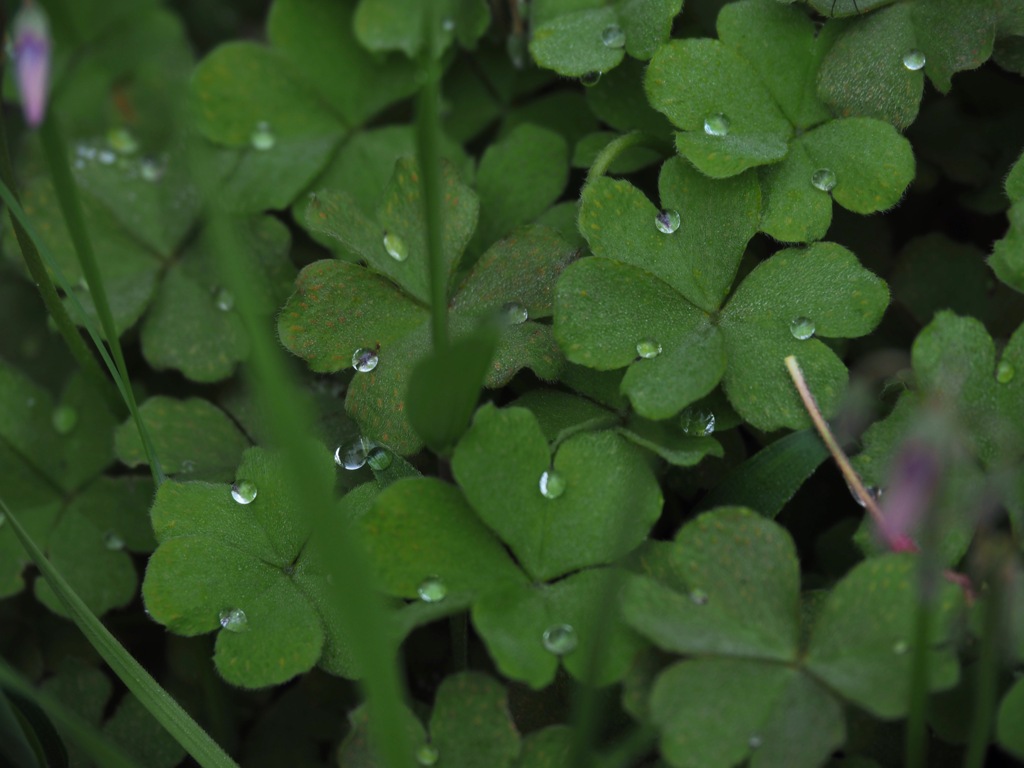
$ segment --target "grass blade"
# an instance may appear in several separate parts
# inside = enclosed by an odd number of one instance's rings
[[[173,738],[204,768],[237,768],[236,764],[126,650],[89,609],[32,540],[4,501],[0,501],[8,522],[25,549],[67,610],[70,616],[92,646],[117,676]]]

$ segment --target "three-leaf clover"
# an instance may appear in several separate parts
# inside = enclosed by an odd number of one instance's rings
[[[763,195],[759,229],[781,241],[804,242],[823,238],[831,221],[833,201],[856,213],[871,213],[895,206],[914,175],[914,159],[908,142],[888,123],[870,118],[834,119],[816,94],[817,71],[830,41],[816,36],[813,21],[798,9],[765,0],[745,0],[725,6],[717,20],[719,39],[686,39],[669,41],[653,56],[644,81],[650,102],[680,129],[675,139],[678,151],[705,174],[724,179],[760,166],[759,179]]]
[[[710,392],[721,382],[733,407],[749,423],[764,430],[805,427],[808,419],[782,362],[790,354],[797,355],[823,410],[830,412],[838,405],[848,375],[840,359],[817,337],[842,338],[865,335],[877,324],[889,300],[885,283],[862,267],[852,253],[834,243],[816,243],[804,249],[785,249],[755,267],[726,301],[746,243],[756,230],[759,201],[757,181],[749,174],[719,181],[705,176],[677,157],[664,164],[659,181],[662,211],[628,182],[601,177],[584,190],[579,226],[595,255],[568,267],[558,283],[555,312],[555,334],[569,361],[604,371],[629,367],[620,385],[636,412],[650,419],[666,419]]]

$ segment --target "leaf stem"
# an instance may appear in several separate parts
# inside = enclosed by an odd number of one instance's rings
[[[926,768],[928,741],[926,716],[929,687],[929,642],[932,611],[932,600],[927,591],[922,590],[915,610],[909,692],[910,697],[905,739],[905,768]],[[922,561],[921,568],[927,567]]]
[[[148,432],[138,410],[118,334],[107,296],[103,280],[88,231],[78,189],[67,160],[67,149],[55,115],[51,111],[40,128],[40,138],[53,181],[55,191],[68,231],[76,252],[111,355],[122,383],[120,389],[140,435],[155,484],[159,486],[165,478]]]
[[[448,346],[447,276],[444,260],[443,244],[444,223],[441,152],[440,97],[441,68],[437,29],[440,22],[436,2],[423,3],[423,33],[425,48],[423,65],[424,83],[419,95],[417,107],[417,141],[418,157],[423,187],[423,202],[429,266],[432,340],[435,351]]]
[[[635,146],[645,146],[666,155],[672,155],[672,148],[663,140],[641,131],[633,131],[617,137],[608,143],[598,154],[588,172],[584,186],[588,186],[597,179],[605,175],[611,165],[618,156],[626,150]]]

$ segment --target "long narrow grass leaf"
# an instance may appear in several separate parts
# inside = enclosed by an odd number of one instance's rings
[[[5,760],[12,764],[14,768],[39,768],[40,764],[37,751],[30,742],[18,716],[4,691],[3,660],[0,658],[0,763]],[[8,690],[12,687],[6,686]]]
[[[39,691],[24,679],[2,659],[0,659],[0,686],[14,692],[35,704],[97,764],[106,768],[143,768],[117,745],[113,743],[86,720],[53,697]]]
[[[72,619],[92,646],[106,662],[117,676],[167,732],[204,768],[237,768],[233,761],[131,655],[103,625],[40,550],[2,499],[0,503],[12,528],[22,545],[64,606]]]

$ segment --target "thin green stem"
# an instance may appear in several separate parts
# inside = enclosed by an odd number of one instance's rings
[[[441,73],[439,44],[437,33],[439,20],[436,2],[428,2],[423,5],[425,51],[422,69],[425,79],[419,95],[417,113],[417,142],[420,171],[422,175],[424,215],[426,227],[430,282],[432,339],[435,351],[446,348],[448,343],[447,273],[443,249],[444,216],[443,205],[443,181],[441,157],[440,89]]]
[[[550,451],[554,454],[562,443],[574,436],[581,433],[608,429],[616,426],[623,422],[621,418],[615,415],[602,415],[587,420],[578,424],[566,428],[559,432],[550,445]]]
[[[979,657],[974,710],[964,764],[964,768],[983,768],[992,733],[993,721],[998,693],[1001,641],[1003,634],[1003,619],[1002,610],[1004,603],[1003,585],[999,573],[993,573],[989,579],[990,588],[984,607],[984,623]]]
[[[672,148],[663,140],[641,131],[634,131],[622,135],[609,142],[598,154],[590,168],[585,183],[585,187],[607,173],[609,168],[616,158],[626,150],[636,146],[645,146],[666,155],[672,155]]]
[[[67,160],[67,149],[55,116],[51,111],[40,129],[40,138],[50,170],[56,195],[71,239],[73,243],[111,355],[122,383],[120,389],[138,430],[155,483],[158,487],[165,478],[146,428],[139,413],[130,382],[130,378],[102,277],[85,221],[85,217],[77,187]]]
[[[69,351],[88,381],[99,394],[117,417],[123,418],[127,411],[116,390],[107,378],[68,314],[46,269],[34,242],[20,220],[11,211],[11,223],[26,267],[50,316],[54,322]],[[5,123],[0,119],[0,179],[20,205],[10,154]],[[0,79],[4,73],[0,66]]]
[[[204,768],[238,768],[232,760],[126,650],[90,610],[38,547],[6,504],[0,498],[0,507],[4,510],[9,524],[34,563],[62,603],[71,618],[92,646],[129,690],[133,693],[160,724]]]
[[[905,743],[905,768],[925,768],[927,759],[927,704],[929,684],[929,672],[928,663],[930,628],[932,612],[931,601],[922,597],[918,602],[915,613],[910,676],[910,691],[909,714],[906,728]]]

